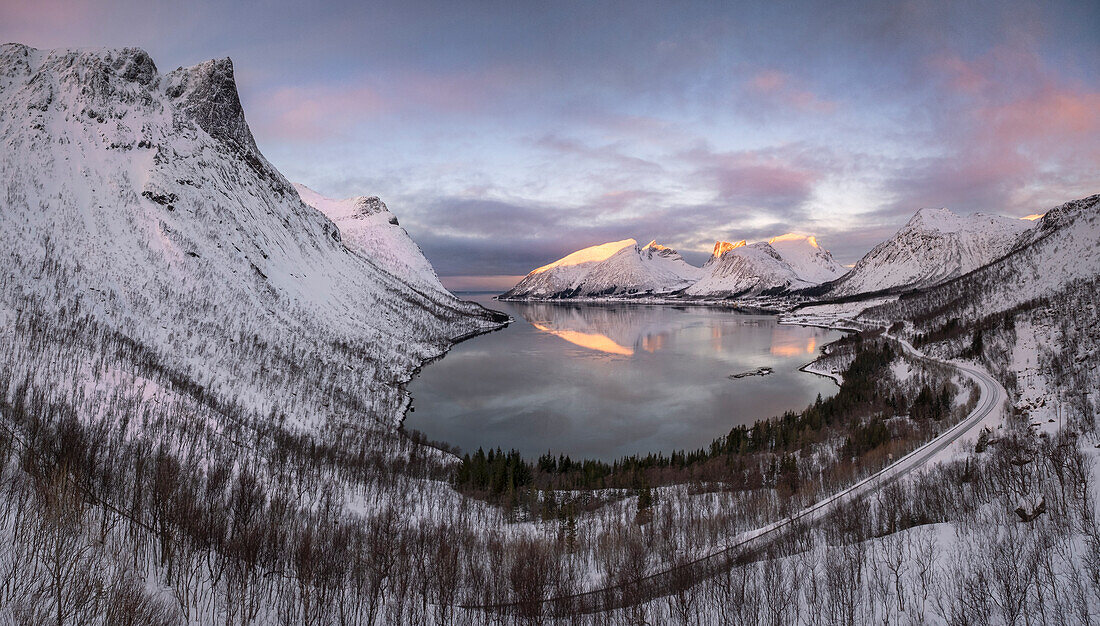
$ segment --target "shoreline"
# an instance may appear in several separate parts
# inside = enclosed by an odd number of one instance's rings
[[[498,316],[503,316],[506,320],[497,322],[495,327],[473,330],[449,339],[439,354],[421,361],[417,366],[412,369],[404,379],[397,381],[396,387],[401,397],[401,403],[398,408],[397,433],[404,438],[411,440],[411,435],[405,427],[405,422],[410,409],[414,410],[412,394],[408,391],[408,386],[421,372],[423,368],[443,358],[457,345],[473,338],[503,330],[515,322],[514,318],[502,312],[482,306],[482,308]],[[450,446],[449,442],[435,442],[430,439],[419,444],[439,451],[449,457],[460,458],[453,452],[433,444],[441,443]],[[462,300],[466,302],[472,302],[472,300]]]
[[[783,312],[758,309],[750,310],[743,306],[731,305],[710,305],[704,302],[694,302],[690,303],[675,301],[661,303],[611,300],[606,299],[582,301],[576,300],[526,300],[510,299],[498,300],[494,297],[497,301],[513,303],[531,303],[568,305],[572,302],[594,306],[644,305],[661,304],[671,305],[676,304],[706,307],[752,315],[775,316],[777,324],[799,326],[837,331],[842,333],[859,332],[858,328],[832,326],[821,323],[807,323],[785,320]],[[506,316],[508,320],[492,328],[472,331],[456,337],[436,356],[426,359],[410,372],[408,377],[398,383],[398,387],[402,395],[402,404],[399,410],[400,416],[397,425],[398,433],[407,438],[411,438],[411,432],[404,427],[409,412],[416,409],[413,405],[414,398],[407,388],[420,374],[424,367],[444,358],[458,344],[480,336],[504,330],[516,321],[512,316]],[[838,375],[816,370],[813,366],[826,355],[825,349],[840,339],[836,339],[820,346],[819,352],[813,360],[795,369],[796,372],[801,372],[830,379],[839,388],[843,379]],[[455,453],[453,449],[462,449],[445,441],[434,441],[424,431],[414,430],[425,438],[420,444],[434,449],[453,459],[457,459],[461,456]],[[730,379],[741,378],[730,375]],[[775,373],[773,369],[768,373]]]

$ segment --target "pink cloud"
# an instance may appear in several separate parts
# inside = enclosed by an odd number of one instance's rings
[[[497,105],[512,91],[520,89],[521,79],[509,66],[494,66],[471,72],[452,74],[435,74],[420,72],[405,72],[396,77],[378,77],[348,85],[318,85],[280,88],[263,99],[258,108],[258,126],[267,134],[291,140],[304,140],[331,137],[353,126],[379,117],[401,113],[455,114],[481,110]]]
[[[749,90],[759,97],[772,103],[805,112],[830,113],[834,111],[837,103],[820,98],[811,91],[797,87],[794,83],[794,78],[788,74],[772,69],[757,72],[748,82]]]
[[[788,76],[781,72],[774,70],[765,70],[755,75],[750,81],[750,86],[757,92],[768,94],[774,93],[786,87],[788,80]]]
[[[686,159],[700,166],[699,172],[714,183],[716,194],[724,201],[749,205],[793,209],[810,197],[816,184],[823,178],[824,174],[820,166],[805,159],[798,150],[786,149],[763,151],[747,151],[715,153],[702,149],[697,149],[685,155]]]
[[[966,121],[971,123],[976,135],[1001,147],[1010,146],[1025,147],[1032,144],[1094,143],[1095,135],[1100,128],[1100,92],[1093,87],[1063,81],[1057,71],[1044,66],[1033,50],[1001,46],[974,60],[965,60],[955,56],[938,57],[931,62],[933,66],[961,102]]]
[[[1047,196],[1061,199],[1094,192],[1100,181],[1100,89],[1066,80],[1057,69],[1046,66],[1035,51],[1025,46],[1001,46],[971,60],[945,54],[929,60],[932,75],[942,86],[930,111],[938,115],[934,140],[938,142],[945,155],[924,160],[904,173],[895,184],[899,207],[951,204],[958,207],[1033,212],[1036,202],[1048,202]]]
[[[368,87],[358,87],[344,90],[330,87],[286,87],[279,89],[269,96],[260,110],[260,117],[258,125],[265,134],[291,140],[313,140],[331,137],[361,121],[389,112],[393,107],[381,94]]]

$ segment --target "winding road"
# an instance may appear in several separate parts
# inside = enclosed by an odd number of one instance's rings
[[[484,605],[463,605],[464,609],[559,617],[584,613],[596,613],[635,605],[681,591],[736,565],[751,562],[794,529],[802,528],[822,518],[845,503],[870,495],[890,483],[934,461],[951,456],[950,447],[984,421],[991,425],[1000,421],[1000,411],[1008,397],[1003,387],[981,368],[966,363],[941,361],[924,355],[907,341],[892,336],[915,358],[952,367],[975,382],[980,392],[980,397],[975,407],[966,417],[931,440],[879,471],[825,498],[789,517],[742,535],[726,548],[691,562],[624,583],[567,596],[553,597],[534,601]],[[835,319],[830,327],[851,330],[857,329],[838,325]]]

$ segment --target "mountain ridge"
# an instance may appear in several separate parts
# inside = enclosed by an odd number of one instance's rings
[[[1034,225],[1029,221],[981,213],[961,216],[945,208],[933,209],[919,209],[893,236],[877,245],[861,258],[848,273],[829,284],[823,295],[827,297],[841,297],[892,290],[903,290],[931,286],[968,273],[1006,254],[1018,244],[1019,237]]]
[[[785,252],[785,256],[768,242],[747,243],[744,239],[733,242],[719,240],[715,242],[711,256],[702,268],[688,264],[675,250],[652,241],[643,248],[633,239],[605,243],[579,250],[530,272],[510,290],[501,295],[501,299],[544,299],[641,297],[725,299],[758,295],[765,292],[788,291],[810,287],[843,274],[843,269],[828,252],[819,246],[812,235],[788,233],[770,239]],[[616,277],[615,257],[630,247],[643,259],[650,262],[656,257],[668,261],[673,278],[655,271],[649,276]]]

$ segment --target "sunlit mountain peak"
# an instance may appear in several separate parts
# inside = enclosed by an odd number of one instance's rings
[[[1045,216],[1045,213],[1035,213],[1037,214],[1032,214],[1019,218],[1023,220],[1035,221]]]
[[[811,248],[819,248],[816,239],[813,235],[805,235],[797,233],[788,233],[774,237],[768,240],[768,244],[774,244],[778,242],[790,242],[805,241]]]
[[[535,269],[532,273],[541,273],[557,267],[571,266],[602,261],[607,259],[624,248],[637,245],[636,240],[630,238],[624,240],[606,243],[582,249],[572,253],[550,264]]]
[[[735,243],[732,243],[724,241],[716,241],[713,250],[712,255],[714,258],[718,258],[731,250],[742,247],[746,245],[746,240],[741,240]]]

